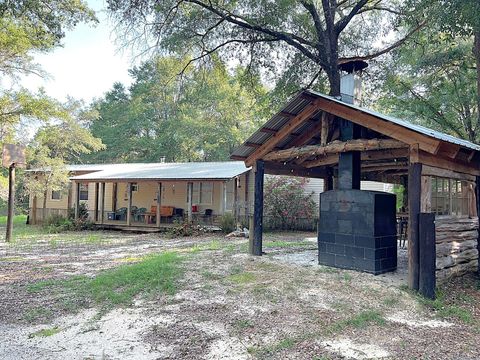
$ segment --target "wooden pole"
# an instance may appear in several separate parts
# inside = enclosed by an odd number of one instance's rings
[[[128,182],[127,185],[127,216],[126,218],[127,226],[130,226],[131,224],[131,216],[132,198],[132,187],[130,182]]]
[[[475,192],[476,198],[475,200],[477,209],[477,216],[480,220],[480,176],[477,176],[476,179],[476,188]],[[480,226],[477,231],[478,231],[477,242],[477,248],[479,251],[480,254]],[[478,262],[478,274],[480,274],[480,259]]]
[[[264,162],[261,160],[257,160],[254,169],[255,173],[254,200],[254,209],[253,220],[251,223],[249,245],[250,255],[261,256],[262,254],[262,246],[263,224],[263,198],[264,176]]]
[[[420,213],[419,216],[419,293],[430,299],[435,299],[436,275],[436,247],[435,224],[435,213]]]
[[[408,253],[408,284],[411,289],[418,290],[419,288],[419,229],[418,224],[421,202],[421,183],[422,163],[413,163],[409,165],[408,184],[408,197],[409,219]]]
[[[80,205],[80,185],[81,185],[78,181],[76,184],[75,182],[76,189],[75,206],[75,218],[77,221],[79,217]]]
[[[106,184],[107,183],[103,182],[101,184],[101,195],[102,193],[101,200],[100,219],[100,223],[102,224],[104,223],[105,211],[105,196]]]
[[[116,181],[114,184],[113,182],[112,197],[112,212],[116,212],[117,208],[118,184]]]
[[[160,181],[158,184],[157,194],[156,211],[156,226],[159,227],[160,227],[161,221],[161,206],[162,188],[162,184]]]
[[[9,168],[9,181],[8,204],[7,219],[6,238],[6,242],[10,242],[12,237],[13,229],[14,206],[15,194],[15,164],[11,164]]]
[[[95,208],[94,209],[94,221],[97,222],[99,218],[98,214],[99,202],[99,183],[97,182],[95,182],[94,193],[94,204]]]
[[[235,221],[235,224],[239,223],[238,222],[238,211],[239,213],[238,205],[238,189],[239,179],[237,176],[235,179],[234,177],[233,188],[233,213]]]
[[[189,182],[187,185],[187,216],[188,222],[192,222],[193,216],[192,211],[192,207],[193,189],[193,183]]]

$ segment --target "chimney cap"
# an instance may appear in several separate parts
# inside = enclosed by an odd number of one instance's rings
[[[350,60],[339,64],[338,66],[339,70],[344,71],[348,73],[351,73],[363,70],[368,67],[368,63],[362,60]]]

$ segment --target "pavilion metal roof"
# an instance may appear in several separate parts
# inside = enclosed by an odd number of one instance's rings
[[[141,163],[131,164],[107,164],[103,170],[97,171],[82,175],[71,177],[72,180],[96,180],[100,181],[117,180],[227,180],[243,174],[249,170],[242,161],[228,161],[224,162],[198,162],[176,163]],[[84,171],[83,169],[78,171]]]
[[[261,145],[273,136],[273,132],[279,130],[288,122],[290,118],[287,114],[296,115],[302,112],[311,102],[310,98],[322,98],[326,100],[334,102],[348,108],[374,116],[381,120],[399,125],[421,134],[443,141],[458,145],[473,150],[480,151],[480,145],[422,126],[368,109],[359,106],[346,103],[336,98],[310,90],[304,90],[295,95],[282,109],[246,140],[244,144],[237,147],[232,154],[232,158],[247,158],[256,150],[256,146],[247,146],[250,145]],[[309,126],[306,122],[297,129],[289,136],[276,146],[280,148],[283,148],[294,139],[296,134],[300,134]],[[312,117],[318,117],[318,113]],[[269,129],[268,133],[265,129]]]

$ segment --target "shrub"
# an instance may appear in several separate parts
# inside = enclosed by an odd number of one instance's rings
[[[310,227],[314,228],[315,224],[316,210],[316,204],[313,198],[313,192],[309,194],[305,193],[304,186],[308,180],[289,177],[270,176],[265,179],[264,192],[264,205],[265,227],[272,229],[290,229],[288,230],[302,229],[306,227]]]
[[[52,233],[56,233],[64,231],[73,230],[74,226],[74,223],[69,219],[64,217],[64,216],[57,214],[53,214],[55,215],[50,215],[45,221],[43,225],[43,226],[48,232]]]
[[[235,230],[236,226],[234,217],[231,213],[227,213],[221,217],[220,220],[220,227],[222,230],[222,232],[227,234],[230,233]]]

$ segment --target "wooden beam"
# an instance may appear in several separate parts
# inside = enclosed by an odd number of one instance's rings
[[[307,169],[303,167],[292,164],[287,164],[272,162],[264,162],[265,173],[273,175],[278,175],[297,176],[315,178],[323,178],[326,174],[326,170],[322,169],[314,168]]]
[[[317,159],[302,163],[304,167],[309,168],[323,166],[337,164],[339,160],[339,155],[337,154],[329,154],[331,155],[322,156],[317,158]]]
[[[312,103],[305,107],[305,109],[296,116],[288,121],[283,127],[270,138],[260,147],[253,152],[246,160],[245,162],[247,166],[251,166],[256,160],[260,159],[274,148],[278,143],[284,139],[312,116],[318,111],[319,98],[312,102]]]
[[[156,209],[156,215],[155,213],[156,225],[158,227],[160,227],[161,223],[161,208],[162,188],[162,184],[160,181],[157,185],[157,190]]]
[[[406,170],[408,169],[408,165],[403,164],[400,164],[396,165],[383,165],[368,167],[362,167],[362,173],[371,172],[381,172],[395,170],[401,170],[405,169]]]
[[[436,155],[450,158],[451,159],[455,159],[457,156],[461,148],[459,145],[443,142],[442,142]]]
[[[431,176],[461,180],[474,182],[476,178],[475,176],[462,173],[459,173],[455,171],[439,168],[427,165],[422,166],[422,176]]]
[[[254,183],[254,210],[253,221],[251,221],[249,243],[249,251],[251,255],[260,256],[262,255],[263,217],[263,198],[264,176],[264,162],[261,160],[257,160],[255,164],[254,171],[255,180]]]
[[[102,224],[104,223],[105,207],[105,200],[106,184],[107,183],[103,182],[101,184],[101,192],[102,196],[101,199],[100,218],[100,223]]]
[[[234,160],[243,161],[248,157],[241,156],[232,155],[231,154],[230,159]]]
[[[95,205],[94,212],[94,222],[97,222],[99,218],[99,214],[98,210],[99,206],[99,183],[97,182],[95,182],[94,191],[94,207]]]
[[[323,146],[314,145],[298,147],[275,151],[263,156],[263,160],[270,160],[281,161],[288,160],[302,156],[314,156],[321,155],[336,154],[345,152],[358,151],[405,148],[407,145],[396,140],[390,139],[354,139],[341,142],[343,141],[335,141]]]
[[[421,204],[421,182],[422,164],[412,162],[409,167],[408,180],[408,205],[409,213],[408,242],[409,240],[408,249],[408,284],[411,289],[415,290],[419,290],[419,228],[418,224]]]
[[[476,151],[474,150],[472,150],[468,156],[468,162],[471,162],[476,154]]]
[[[455,160],[443,158],[428,153],[424,151],[419,151],[418,157],[418,161],[422,163],[430,166],[439,168],[444,169],[475,176],[480,176],[480,168],[474,164],[464,163],[459,160]]]
[[[261,146],[262,144],[255,143],[251,142],[246,142],[242,145],[249,147],[257,148]]]
[[[306,143],[314,137],[320,133],[322,125],[322,121],[320,120],[316,122],[312,126],[305,130],[305,132],[301,135],[296,138],[289,146],[295,147],[304,145]]]
[[[423,165],[422,167],[421,188],[421,212],[426,213],[427,213],[431,212],[432,184],[432,178],[429,176],[423,176]]]
[[[75,199],[75,213],[74,211],[75,220],[78,220],[79,216],[80,204],[80,184],[79,182],[75,182],[74,181],[76,194]]]
[[[410,145],[417,143],[420,145],[420,149],[434,154],[440,143],[440,141],[406,128],[402,126],[379,118],[369,113],[347,107],[334,101],[322,98],[319,98],[319,104],[321,109],[342,118],[371,129],[385,135]]]
[[[419,293],[429,299],[435,299],[436,275],[436,247],[435,224],[435,214],[431,213],[420,213],[419,216]]]
[[[297,115],[295,114],[284,111],[280,111],[278,114],[278,115],[289,118],[293,118]]]

